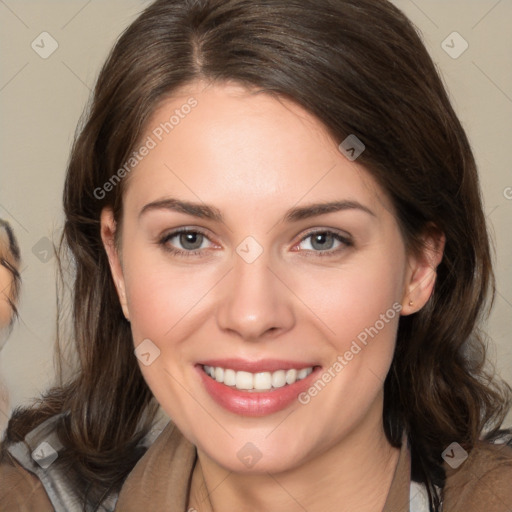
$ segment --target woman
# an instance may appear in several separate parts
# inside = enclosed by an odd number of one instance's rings
[[[510,388],[486,373],[484,344],[478,326],[494,287],[489,247],[474,158],[434,66],[414,28],[399,10],[383,0],[290,1],[272,0],[160,0],[150,5],[119,39],[98,79],[90,112],[72,150],[64,193],[66,219],[63,240],[74,262],[73,315],[78,370],[69,381],[50,390],[35,407],[14,413],[3,445],[1,502],[6,510],[100,510],[295,511],[510,510],[511,504],[512,451],[500,427],[510,407]],[[171,420],[155,441],[154,421],[158,403]]]
[[[7,221],[0,219],[0,319],[0,327],[2,334],[0,341],[0,349],[2,348],[9,334],[15,319],[18,315],[17,304],[19,296],[21,280],[19,271],[20,259],[20,253],[17,241],[13,231],[10,225]]]
[[[17,305],[19,296],[21,279],[19,271],[20,259],[20,254],[17,240],[9,223],[0,218],[0,352],[7,340],[11,332],[15,319],[18,315]],[[0,375],[0,432],[3,432],[7,423],[9,407],[9,399],[8,390]]]

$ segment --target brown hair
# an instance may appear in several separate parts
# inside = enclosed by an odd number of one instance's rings
[[[65,224],[62,249],[71,251],[74,274],[72,317],[78,369],[71,379],[50,390],[34,408],[16,411],[8,426],[7,443],[21,439],[32,427],[53,414],[65,413],[59,432],[67,451],[57,462],[71,466],[79,482],[90,482],[89,499],[100,500],[103,493],[119,487],[141,453],[133,449],[148,429],[157,407],[138,367],[129,326],[122,313],[100,236],[100,211],[111,205],[117,219],[121,219],[123,181],[100,200],[93,193],[113,176],[134,149],[159,102],[198,77],[217,83],[232,81],[296,102],[319,119],[337,142],[354,133],[367,147],[357,161],[365,166],[392,199],[408,249],[419,251],[423,232],[432,223],[446,235],[446,246],[433,295],[420,312],[400,319],[396,351],[385,385],[384,427],[391,445],[400,446],[402,429],[407,428],[412,450],[413,479],[427,483],[432,511],[440,507],[435,485],[444,486],[441,452],[454,440],[470,450],[484,431],[496,434],[510,406],[510,386],[495,380],[486,370],[485,341],[477,326],[495,292],[491,258],[475,162],[466,134],[455,114],[438,73],[415,28],[397,8],[385,0],[159,0],[150,5],[118,40],[99,76],[90,109],[72,149],[64,192]]]

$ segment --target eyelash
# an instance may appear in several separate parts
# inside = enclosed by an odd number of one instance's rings
[[[158,242],[164,249],[166,251],[177,256],[189,257],[201,255],[202,249],[198,249],[190,251],[182,250],[169,245],[168,241],[182,234],[190,233],[202,235],[209,240],[208,236],[202,231],[198,229],[180,229],[178,230],[164,235]],[[336,240],[340,242],[346,247],[352,247],[354,244],[352,240],[337,233],[331,230],[325,229],[311,231],[304,235],[296,245],[300,244],[310,237],[319,234],[332,235]],[[336,255],[342,249],[340,248],[322,251],[308,251],[313,253],[315,257],[327,257]]]

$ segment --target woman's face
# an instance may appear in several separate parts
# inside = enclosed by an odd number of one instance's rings
[[[0,329],[6,328],[11,322],[14,312],[11,303],[13,299],[14,289],[14,280],[13,275],[9,269],[1,263],[0,265]],[[9,256],[10,252],[9,244],[9,240],[4,228],[0,228],[0,258],[7,260],[14,266],[13,258]],[[0,349],[1,347],[2,340],[0,337]]]
[[[12,300],[13,277],[11,273],[7,268],[0,264],[0,329],[8,326],[11,321],[13,313],[12,307],[9,300]],[[2,249],[0,246],[0,254]]]
[[[418,310],[430,294],[419,262],[407,256],[390,201],[364,168],[341,153],[318,120],[291,102],[253,93],[237,85],[209,86],[197,82],[156,110],[141,144],[149,148],[129,176],[125,193],[119,253],[110,246],[114,227],[109,210],[102,214],[102,231],[123,308],[130,321],[142,373],[160,405],[202,453],[232,471],[277,471],[292,468],[352,437],[355,432],[371,434],[382,427],[383,384],[392,360],[399,315],[411,313],[410,298]]]

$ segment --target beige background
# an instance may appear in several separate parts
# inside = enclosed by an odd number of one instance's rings
[[[55,258],[44,261],[50,238],[56,240],[62,224],[61,195],[66,164],[74,130],[104,58],[120,32],[148,2],[129,0],[66,0],[0,0],[0,88],[1,158],[0,215],[11,223],[17,233],[23,256],[23,293],[20,307],[21,319],[0,355],[0,372],[10,392],[11,406],[25,403],[45,389],[53,376],[53,347],[55,332]],[[491,354],[503,376],[512,383],[512,238],[510,234],[510,220],[512,211],[512,39],[510,28],[512,17],[512,0],[394,0],[422,31],[428,48],[442,73],[455,107],[469,135],[479,164],[486,211],[496,245],[498,292],[495,308],[486,329],[493,342]],[[44,30],[58,42],[58,49],[45,60],[30,45]],[[454,31],[458,32],[470,46],[456,59],[449,57],[441,43]],[[452,46],[451,53],[461,49],[463,40],[450,36],[445,44]],[[7,416],[0,411],[0,429]]]

